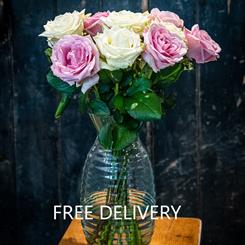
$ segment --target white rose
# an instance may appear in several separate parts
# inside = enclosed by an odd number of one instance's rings
[[[125,69],[133,64],[136,59],[144,49],[141,46],[141,42],[140,35],[136,33],[125,28],[112,27],[111,29],[105,29],[103,33],[100,33],[95,36],[94,39],[99,49],[102,56],[101,63],[101,68],[110,70]]]
[[[156,23],[157,24],[164,26],[169,32],[175,34],[181,38],[182,40],[186,42],[185,35],[182,29],[183,28],[179,28],[175,25],[173,23],[160,21],[155,21],[150,24],[152,24]]]
[[[45,26],[44,24],[44,27],[45,31],[38,36],[40,36],[47,37],[49,44],[53,44],[64,36],[67,35],[73,34],[77,34],[82,35],[83,33],[83,23],[84,19],[89,15],[85,15],[85,10],[81,11],[82,12],[75,11],[71,13],[68,12],[62,15],[60,15],[56,16],[54,20],[50,21],[49,20]]]
[[[117,11],[110,12],[109,16],[105,17],[104,17],[101,19],[104,24],[109,27],[117,27],[126,28],[132,30],[137,33],[142,33],[149,20],[147,16],[147,13],[141,14],[143,13],[135,13],[130,11],[122,10],[124,11],[116,12]]]

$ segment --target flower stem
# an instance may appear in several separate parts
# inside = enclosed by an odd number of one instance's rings
[[[119,91],[119,83],[115,83],[114,91],[115,95],[117,95]]]
[[[95,98],[96,97],[98,99],[100,99],[100,97],[97,85],[94,85]]]
[[[119,170],[116,174],[117,176],[112,186],[107,189],[106,204],[112,207],[115,205],[118,205],[122,207],[126,206],[132,219],[129,221],[122,218],[120,221],[112,219],[100,221],[97,227],[97,230],[93,237],[89,242],[94,245],[96,244],[101,245],[112,245],[115,241],[115,237],[117,237],[117,244],[125,244],[125,240],[131,245],[142,245],[142,241],[140,232],[137,220],[133,220],[133,214],[132,207],[129,203],[128,177],[128,167],[130,152],[121,152],[113,151],[112,154],[115,161],[115,165],[118,161],[120,164]],[[124,235],[127,233],[126,238]]]

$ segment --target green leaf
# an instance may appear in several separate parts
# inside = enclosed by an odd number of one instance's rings
[[[108,123],[102,127],[99,132],[98,138],[101,145],[106,149],[111,149],[112,147],[112,143],[113,143],[112,139],[112,135],[113,125],[112,125],[109,123]]]
[[[122,150],[122,149],[126,147],[137,139],[138,134],[137,130],[131,130],[124,126],[119,125],[115,123],[108,123],[100,129],[99,136],[98,136],[100,144],[106,149]]]
[[[104,82],[105,83],[111,83],[109,82],[119,83],[122,79],[123,75],[123,71],[121,70],[110,71],[110,70],[103,69],[99,71],[99,74],[100,80]]]
[[[53,75],[52,71],[50,71],[47,75],[47,80],[49,84],[59,92],[67,95],[68,96],[72,96],[72,95],[76,90],[76,89],[75,85],[71,86],[67,83],[63,81],[57,77]]]
[[[98,86],[97,84],[99,91],[99,93],[104,93],[102,94],[107,93],[110,91],[110,84],[101,82],[99,84],[98,82]]]
[[[135,130],[139,128],[140,124],[140,123],[139,121],[135,119],[130,116],[128,116],[125,120],[124,124],[125,124],[126,127],[132,130]]]
[[[137,131],[133,130],[130,130],[126,127],[119,125],[116,124],[114,129],[113,130],[113,148],[117,150],[121,150],[126,147],[130,144],[134,142],[137,138]]]
[[[123,71],[121,70],[116,70],[114,71],[110,71],[110,76],[113,82],[118,83],[122,80],[123,75]]]
[[[124,118],[123,114],[119,113],[121,112],[116,111],[115,113],[114,111],[113,117],[116,122],[120,124],[123,122]]]
[[[81,93],[79,97],[79,101],[78,99],[79,105],[79,110],[81,113],[85,113],[87,111],[88,107],[88,97],[87,93],[83,94],[85,93]]]
[[[154,84],[155,84],[160,87],[165,87],[170,85],[174,83],[180,76],[185,69],[185,67],[182,63],[178,63],[173,66],[166,68],[162,70],[155,75],[156,76],[154,80]]]
[[[132,81],[132,85],[127,89],[127,93],[130,97],[131,96],[139,92],[145,92],[150,89],[151,85],[151,81],[143,77],[140,77]]]
[[[124,111],[124,97],[120,95],[116,95],[113,99],[113,107],[118,110],[122,112]]]
[[[46,53],[44,54],[48,57],[49,61],[52,54],[52,49],[51,48],[46,48],[48,49],[45,49],[44,53]]]
[[[111,82],[110,71],[105,69],[101,69],[103,70],[100,70],[98,74],[99,74],[100,81],[104,82],[105,83],[110,83]]]
[[[105,102],[102,102],[104,101],[97,99],[93,99],[95,100],[91,101],[90,106],[93,114],[97,115],[98,116],[108,116],[110,115],[110,111],[108,107]]]
[[[124,76],[120,84],[122,87],[126,87],[132,82],[134,78],[133,77],[133,73],[132,71],[128,71],[124,73]]]
[[[65,94],[62,94],[61,98],[55,113],[55,118],[57,119],[61,118],[62,115],[64,111],[67,107],[70,102],[71,98],[70,100],[70,97]]]
[[[125,99],[125,107],[130,116],[140,121],[144,121],[160,119],[162,115],[161,98],[159,97],[154,93],[139,93],[127,99]]]
[[[143,69],[142,68],[142,73],[145,78],[150,79],[152,75],[153,71],[151,67],[146,63]]]

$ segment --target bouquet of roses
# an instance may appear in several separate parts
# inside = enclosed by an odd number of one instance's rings
[[[184,25],[184,21],[174,13],[153,8],[150,13],[134,13],[129,11],[111,12],[99,12],[93,15],[85,13],[85,10],[57,16],[53,21],[48,21],[44,27],[45,31],[40,36],[46,37],[49,47],[45,52],[51,63],[51,69],[47,76],[48,82],[62,95],[54,117],[60,118],[72,99],[78,99],[81,112],[88,112],[100,117],[111,118],[99,131],[99,141],[106,149],[122,149],[134,141],[137,137],[142,122],[161,119],[172,105],[172,97],[168,94],[166,89],[178,79],[183,71],[193,69],[193,63],[204,63],[216,60],[219,56],[221,48],[204,30],[200,30],[196,23],[189,31]]]

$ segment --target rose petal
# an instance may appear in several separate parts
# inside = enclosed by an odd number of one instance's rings
[[[99,76],[97,74],[92,77],[90,77],[84,80],[82,84],[82,88],[81,89],[82,93],[86,93],[86,91],[96,84],[97,84],[99,80]]]

